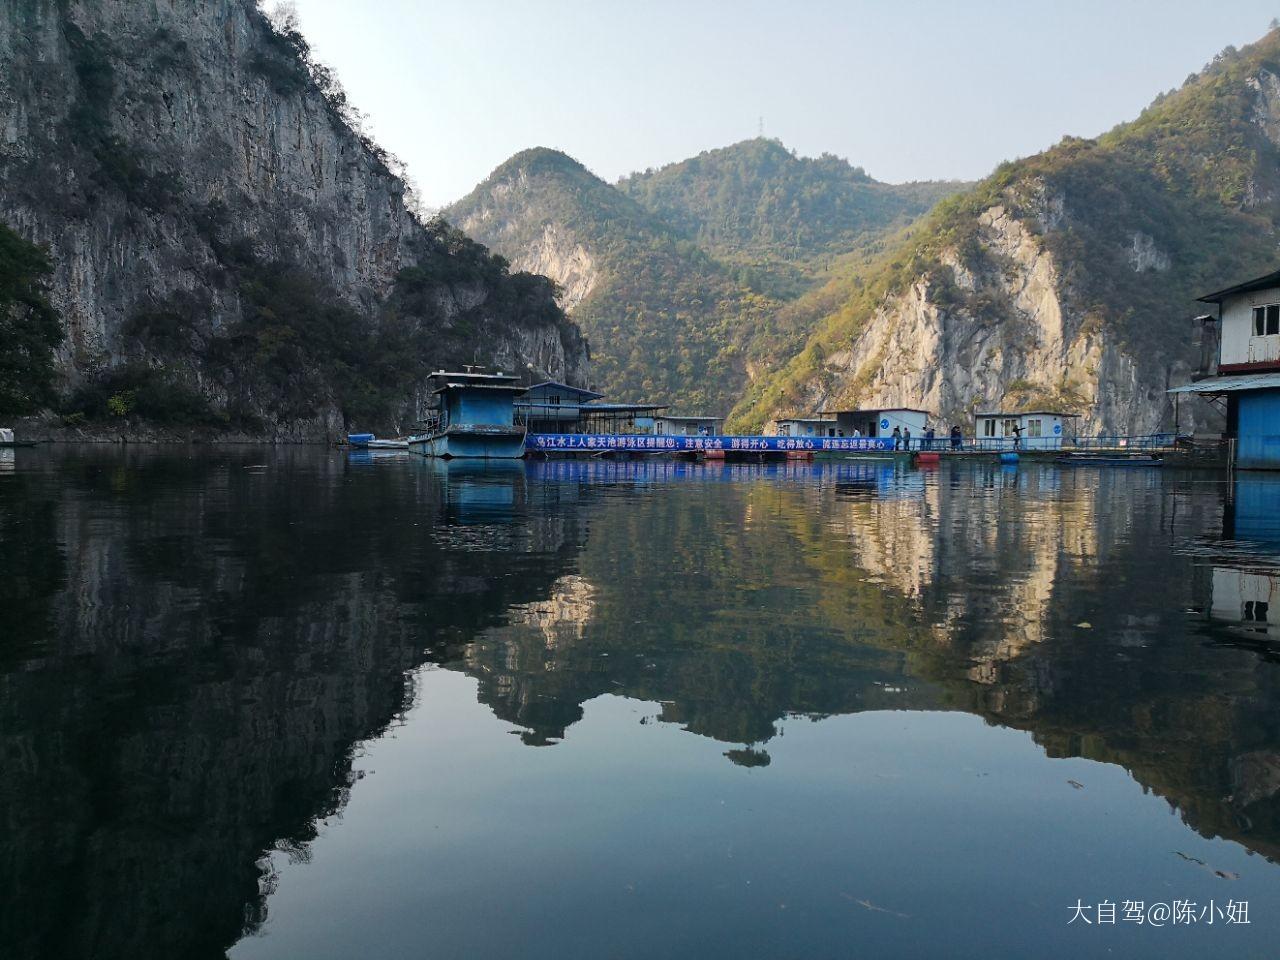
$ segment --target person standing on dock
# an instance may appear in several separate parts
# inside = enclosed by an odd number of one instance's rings
[[[1016,422],[1011,427],[1014,439],[1013,448],[1016,451],[1020,449],[1022,433],[1022,428]]]
[[[933,451],[935,436],[935,429],[930,425],[926,430],[924,438],[924,450]]]
[[[904,429],[902,434],[903,442],[903,449],[909,451],[910,449],[911,435],[909,427]]]
[[[962,445],[962,433],[959,425],[953,425],[950,432],[951,448],[954,452],[960,450]]]
[[[902,433],[900,427],[895,426],[892,433],[893,443],[893,448],[895,451],[901,448],[902,440]]]

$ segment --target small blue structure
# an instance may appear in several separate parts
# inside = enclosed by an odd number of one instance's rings
[[[438,404],[433,416],[427,419],[427,432],[409,438],[408,445],[411,451],[425,456],[449,458],[520,459],[524,454],[526,428],[516,423],[514,413],[514,398],[526,391],[514,375],[482,373],[475,367],[466,367],[464,373],[437,371],[431,378],[437,385],[433,392]]]

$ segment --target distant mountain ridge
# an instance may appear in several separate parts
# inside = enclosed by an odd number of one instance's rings
[[[970,184],[955,182],[881,183],[840,157],[827,153],[815,158],[800,157],[777,140],[760,137],[702,153],[687,160],[622,178],[617,186],[645,208],[722,261],[790,285],[786,292],[799,293],[838,259],[917,219],[943,198]]]
[[[1197,295],[1276,268],[1280,219],[1280,33],[1273,32],[1240,52],[1229,48],[1179,90],[1160,96],[1139,118],[1095,139],[1066,138],[1049,151],[1003,166],[972,189],[943,202],[899,243],[827,297],[807,343],[780,371],[753,382],[731,418],[734,426],[753,430],[775,416],[833,406],[905,405],[925,408],[968,429],[975,407],[1051,406],[1080,414],[1082,433],[1144,434],[1174,426],[1166,388],[1188,380],[1195,358],[1193,326]],[[1180,429],[1213,422],[1203,406],[1182,405]]]
[[[520,152],[500,166],[466,197],[442,212],[449,221],[520,268],[552,277],[560,287],[559,300],[591,341],[595,385],[616,399],[667,401],[686,413],[725,413],[737,402],[749,381],[792,354],[810,331],[789,321],[784,303],[814,286],[836,259],[866,249],[926,211],[936,197],[960,189],[960,184],[883,185],[835,157],[801,160],[774,141],[754,140],[609,184],[563,153],[542,147]]]

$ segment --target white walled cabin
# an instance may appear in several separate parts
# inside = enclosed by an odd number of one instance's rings
[[[1013,449],[1016,436],[1015,426],[1021,429],[1021,449],[1031,450],[1060,449],[1064,439],[1074,434],[1073,423],[1077,415],[1054,411],[1005,412],[993,411],[975,414],[975,438],[979,447],[994,449]]]
[[[677,436],[716,436],[721,433],[723,418],[706,416],[658,416],[653,419],[653,430],[656,435]]]
[[[830,437],[836,437],[845,435],[834,418],[788,418],[772,421],[770,432],[774,435],[805,438]]]
[[[1273,275],[1263,280],[1275,280],[1274,284],[1256,289],[1248,289],[1253,284],[1244,284],[1239,292],[1224,291],[1221,295],[1220,308],[1221,323],[1218,374],[1262,372],[1280,369],[1280,280]]]
[[[929,415],[928,411],[908,408],[885,408],[852,410],[826,411],[821,413],[835,417],[838,435],[848,437],[891,437],[895,428],[905,432],[909,429],[913,443],[924,438]]]

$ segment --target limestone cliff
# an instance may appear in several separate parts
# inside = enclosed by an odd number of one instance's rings
[[[1054,407],[1078,413],[1081,434],[1145,434],[1173,428],[1175,414],[1165,389],[1189,380],[1197,355],[1193,317],[1205,309],[1196,296],[1275,268],[1276,226],[1280,221],[1280,148],[1272,117],[1280,114],[1280,36],[1274,32],[1250,48],[1227,51],[1177,91],[1163,95],[1139,118],[1095,140],[1067,139],[1047,152],[1003,167],[968,193],[943,202],[919,229],[872,268],[848,279],[837,305],[802,350],[779,375],[753,386],[734,412],[736,426],[757,425],[781,413],[839,406],[901,405],[927,408],[945,421],[971,428],[974,409]],[[1215,414],[1206,404],[1184,404],[1177,425],[1184,431],[1215,423]]]
[[[345,97],[331,74],[311,61],[305,42],[293,28],[275,29],[250,0],[18,0],[0,7],[0,218],[49,250],[56,269],[53,298],[68,333],[59,360],[67,395],[130,385],[136,400],[160,381],[211,419],[267,435],[318,436],[354,420],[390,426],[411,418],[424,371],[437,363],[479,360],[573,380],[586,378],[586,343],[552,301],[550,285],[538,278],[509,274],[504,263],[438,223],[421,224],[410,211],[391,160],[351,126]]]

